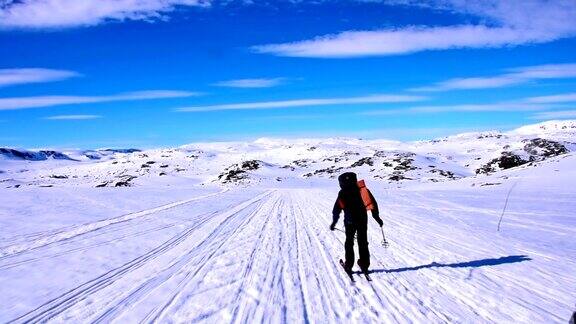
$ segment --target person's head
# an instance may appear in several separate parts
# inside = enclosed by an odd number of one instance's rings
[[[341,189],[346,189],[353,188],[357,187],[357,177],[355,173],[353,172],[345,172],[338,177],[339,184]]]

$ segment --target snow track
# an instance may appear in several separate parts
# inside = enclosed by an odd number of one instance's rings
[[[46,234],[42,233],[27,237],[28,239],[25,243],[9,245],[0,249],[0,261],[3,257],[16,254],[25,251],[33,249],[53,243],[69,239],[76,236],[85,234],[94,231],[99,230],[104,227],[132,220],[144,216],[154,214],[158,212],[174,208],[201,199],[207,198],[219,194],[217,193],[175,202],[154,208],[128,214],[87,224],[84,224],[70,228]]]
[[[335,193],[326,190],[296,189],[254,190],[246,189],[201,196],[130,214],[32,236],[26,242],[21,236],[16,243],[1,242],[0,281],[4,302],[0,309],[0,321],[17,323],[55,321],[116,323],[139,322],[310,322],[314,323],[337,322],[565,322],[570,316],[576,279],[564,269],[576,267],[576,262],[541,242],[520,239],[517,229],[538,227],[537,219],[511,207],[510,234],[495,234],[499,211],[470,202],[459,204],[461,200],[399,191],[391,195],[377,195],[391,248],[386,249],[380,245],[382,235],[372,219],[369,225],[369,239],[372,258],[372,283],[355,273],[356,283],[352,283],[336,261],[343,256],[344,232],[328,230]],[[574,229],[551,224],[541,224],[547,233],[573,237]],[[26,277],[35,278],[46,271],[67,280],[35,281],[35,290],[26,285]]]

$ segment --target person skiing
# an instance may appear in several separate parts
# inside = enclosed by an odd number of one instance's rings
[[[383,222],[379,216],[379,211],[377,203],[370,191],[365,186],[363,180],[357,182],[357,177],[355,173],[351,172],[342,173],[338,178],[339,184],[341,189],[339,193],[333,208],[333,221],[330,226],[330,230],[334,231],[342,210],[344,211],[344,221],[346,237],[345,246],[345,260],[342,265],[347,273],[351,275],[355,257],[354,254],[354,236],[357,235],[359,255],[358,264],[364,274],[368,274],[368,270],[370,265],[370,257],[367,236],[367,229],[368,217],[367,210],[371,210],[372,216],[382,228]]]

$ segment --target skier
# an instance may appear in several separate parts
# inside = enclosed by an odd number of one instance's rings
[[[376,200],[365,186],[363,180],[358,182],[356,174],[352,172],[347,172],[342,174],[338,177],[340,188],[337,199],[333,208],[333,222],[330,226],[330,230],[334,230],[339,218],[341,211],[344,210],[344,220],[346,237],[345,246],[345,260],[342,265],[346,271],[350,276],[354,262],[354,236],[357,235],[359,254],[358,264],[364,274],[368,274],[368,269],[370,265],[370,256],[368,247],[367,232],[367,227],[368,219],[367,210],[371,210],[372,216],[382,228],[383,222],[379,216],[379,212]]]

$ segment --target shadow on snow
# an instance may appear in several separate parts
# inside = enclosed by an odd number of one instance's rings
[[[533,260],[531,258],[525,255],[515,255],[513,256],[508,256],[497,258],[493,258],[477,260],[465,262],[444,264],[435,262],[426,265],[422,265],[413,267],[408,267],[393,269],[379,269],[371,270],[370,273],[393,273],[409,271],[414,271],[422,269],[440,267],[459,268],[474,267],[474,268],[486,266],[493,266],[497,265],[521,262]]]

